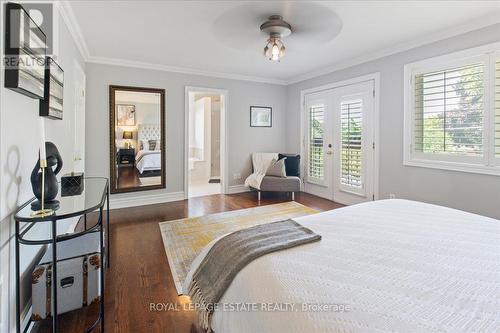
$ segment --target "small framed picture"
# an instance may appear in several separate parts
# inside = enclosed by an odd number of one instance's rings
[[[135,126],[135,105],[117,104],[117,125],[120,126]]]
[[[250,126],[253,127],[272,127],[272,107],[251,106],[250,109]]]

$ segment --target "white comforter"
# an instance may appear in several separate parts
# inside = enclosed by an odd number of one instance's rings
[[[211,325],[216,333],[295,332],[474,332],[500,332],[500,221],[443,207],[403,200],[386,200],[357,205],[296,219],[300,223],[322,235],[322,241],[270,254],[253,261],[238,274],[220,301],[225,304],[274,302],[295,304],[299,311],[272,312],[250,312],[216,311]],[[334,304],[345,304],[351,309],[345,312],[323,311],[300,311],[302,304]]]
[[[141,174],[145,171],[152,170],[161,170],[161,151],[157,150],[152,151],[150,150],[140,150],[136,156],[136,167]]]

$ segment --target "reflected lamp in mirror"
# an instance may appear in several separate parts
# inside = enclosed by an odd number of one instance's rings
[[[129,140],[133,139],[133,132],[131,131],[123,131],[123,133],[122,138],[126,140],[127,140],[126,143],[127,148],[131,148],[131,145]]]

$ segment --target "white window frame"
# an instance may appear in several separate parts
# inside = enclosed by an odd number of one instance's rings
[[[493,175],[500,175],[500,163],[499,158],[495,158],[494,146],[495,88],[495,73],[494,69],[495,59],[499,55],[500,43],[490,44],[408,64],[404,65],[404,165],[484,174]],[[414,151],[414,137],[415,93],[413,82],[415,75],[435,71],[444,70],[469,64],[475,62],[482,62],[484,66],[484,93],[483,98],[484,102],[483,129],[483,157],[459,156],[453,156],[449,154],[435,154],[418,152]]]

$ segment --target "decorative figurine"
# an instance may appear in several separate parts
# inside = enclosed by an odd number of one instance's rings
[[[50,215],[59,207],[59,201],[55,200],[58,193],[58,184],[56,176],[60,171],[62,169],[63,163],[61,156],[56,146],[51,142],[45,142],[45,147],[40,149],[40,156],[31,174],[31,181],[34,195],[38,199],[31,204],[32,209],[37,211],[35,215],[45,216]]]

